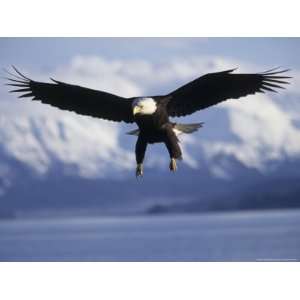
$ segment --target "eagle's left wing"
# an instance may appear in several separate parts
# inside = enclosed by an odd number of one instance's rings
[[[249,74],[233,74],[234,69],[221,72],[207,74],[179,88],[166,96],[169,100],[167,107],[168,114],[173,117],[178,117],[187,115],[216,104],[228,99],[236,99],[250,94],[261,93],[268,91],[276,92],[275,88],[284,88],[281,84],[288,84],[285,80],[292,77],[282,76],[282,73],[289,71],[285,70],[274,71],[275,69],[270,70],[263,73]]]
[[[6,84],[16,88],[10,92],[14,92],[21,93],[20,98],[28,97],[59,108],[65,110],[72,111],[82,115],[86,115],[94,117],[108,120],[121,122],[122,121],[129,123],[134,122],[132,111],[132,104],[133,100],[129,98],[125,98],[102,91],[95,90],[58,81],[52,79],[53,83],[38,82],[30,79],[23,75],[14,66],[14,69],[18,75],[7,72],[13,77],[11,78],[6,78],[11,82]]]

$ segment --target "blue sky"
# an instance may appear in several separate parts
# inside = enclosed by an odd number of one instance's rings
[[[24,66],[34,66],[39,69],[51,70],[55,66],[68,63],[71,58],[76,55],[100,55],[109,59],[118,58],[140,58],[158,62],[180,55],[204,55],[221,56],[246,61],[257,64],[265,65],[267,67],[272,66],[283,65],[291,68],[300,66],[299,49],[300,51],[300,39],[296,38],[2,38],[0,41],[0,65],[5,66],[12,64]]]

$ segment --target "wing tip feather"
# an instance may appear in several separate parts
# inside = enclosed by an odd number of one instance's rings
[[[16,73],[20,75],[23,79],[30,81],[32,80],[26,76],[19,71],[13,64],[12,67],[15,71]]]
[[[282,69],[282,67],[277,67],[258,74],[262,76],[262,84],[261,89],[272,92],[274,92],[278,93],[279,92],[275,89],[287,89],[282,85],[286,84],[290,84],[291,83],[286,80],[291,78],[293,77],[287,76],[282,76],[282,74],[291,71],[291,69]]]

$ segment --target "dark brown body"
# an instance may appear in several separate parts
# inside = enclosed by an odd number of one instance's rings
[[[170,122],[167,114],[165,109],[160,105],[157,110],[154,114],[150,115],[145,115],[137,114],[135,117],[135,121],[139,127],[140,131],[137,141],[135,151],[137,164],[143,163],[144,158],[146,150],[148,144],[159,143],[165,143],[169,153],[170,158],[181,159],[182,153],[178,143],[180,143],[176,135],[173,130],[174,124]]]

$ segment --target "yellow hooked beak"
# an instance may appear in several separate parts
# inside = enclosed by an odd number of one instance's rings
[[[141,108],[138,106],[134,106],[133,111],[133,115],[135,115],[141,111]]]

